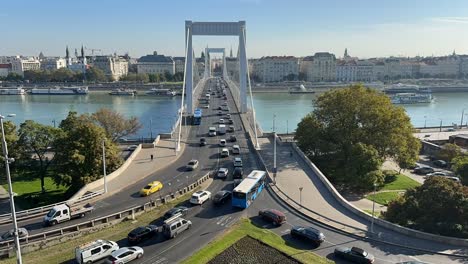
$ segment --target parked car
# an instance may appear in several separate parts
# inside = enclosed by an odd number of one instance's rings
[[[236,142],[237,140],[236,136],[235,135],[231,135],[229,139],[231,142]]]
[[[155,193],[159,191],[163,188],[163,184],[159,181],[154,181],[149,183],[146,186],[140,190],[140,195],[143,196],[147,196],[151,194]]]
[[[316,229],[312,227],[295,226],[291,229],[290,233],[292,237],[306,240],[311,242],[318,246],[325,240],[325,237],[323,233]]]
[[[184,206],[176,206],[178,207],[174,207],[165,213],[163,217],[164,219],[168,219],[174,216],[175,215],[180,214],[181,216],[185,216],[187,214],[188,210],[188,208]]]
[[[234,158],[234,162],[233,160],[234,167],[242,167],[243,165],[242,159],[239,157]]]
[[[211,192],[204,190],[202,191],[198,191],[192,194],[192,196],[190,200],[190,203],[195,204],[201,205],[205,202],[211,198]]]
[[[447,162],[443,160],[437,160],[433,161],[433,164],[438,167],[444,168],[447,167]]]
[[[461,182],[460,178],[455,176],[446,176],[445,178],[459,183],[460,182]]]
[[[127,237],[128,242],[133,245],[134,244],[140,243],[141,241],[149,239],[153,237],[157,234],[159,228],[155,225],[149,225],[147,226],[142,226],[135,229],[130,232]]]
[[[223,179],[227,178],[228,174],[228,169],[226,168],[219,168],[217,175],[218,178],[222,178]]]
[[[190,160],[187,165],[186,167],[188,171],[191,171],[196,169],[197,167],[198,169],[199,161],[195,159],[191,160]]]
[[[236,179],[242,179],[243,177],[243,168],[241,167],[235,167],[233,173],[233,178]]]
[[[14,231],[13,229],[6,232],[0,236],[0,241],[14,240]],[[29,234],[27,229],[25,228],[18,228],[18,234],[20,239],[28,237]]]
[[[107,258],[105,264],[127,263],[135,259],[139,259],[143,256],[144,252],[142,248],[140,247],[135,246],[133,247],[123,247],[117,250],[111,254],[112,255]]]
[[[215,194],[213,198],[213,202],[216,204],[223,204],[227,201],[231,199],[231,192],[226,190],[221,190]]]
[[[200,146],[206,146],[207,142],[206,144],[206,138],[202,137],[201,139],[200,137]]]
[[[334,251],[335,256],[346,259],[353,262],[357,263],[370,264],[374,262],[375,260],[374,256],[362,249],[357,247],[350,247],[352,248],[344,247],[336,247]]]
[[[431,167],[423,166],[425,167],[419,167],[415,169],[414,170],[413,172],[420,175],[424,175],[429,173],[433,173],[434,171],[435,170]]]
[[[426,177],[439,176],[448,176],[447,173],[443,172],[438,171],[440,172],[435,172],[426,174]]]
[[[281,225],[286,222],[286,216],[281,212],[275,209],[262,209],[264,210],[260,210],[258,214],[261,218],[267,221],[271,222],[275,225]]]
[[[225,147],[226,145],[226,140],[224,139],[220,139],[219,147],[220,146],[221,147]]]

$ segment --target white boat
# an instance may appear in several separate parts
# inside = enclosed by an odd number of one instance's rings
[[[137,91],[135,90],[125,89],[120,88],[112,90],[109,94],[112,95],[120,95],[133,96],[137,94]]]
[[[146,92],[147,95],[162,96],[171,96],[171,97],[176,95],[176,92],[169,89],[163,89],[153,88]]]
[[[4,88],[0,88],[0,95],[22,95],[26,94],[26,90],[21,87],[2,87]]]
[[[412,104],[427,103],[431,103],[433,99],[432,94],[430,93],[397,93],[391,97],[391,102],[394,104]]]
[[[88,94],[88,87],[86,86],[71,86],[69,87],[64,87],[44,88],[35,88],[31,89],[30,93],[36,95],[84,95]]]

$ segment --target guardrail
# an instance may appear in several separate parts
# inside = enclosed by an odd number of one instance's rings
[[[91,192],[76,199],[72,199],[53,204],[40,207],[27,210],[18,211],[16,214],[17,218],[17,221],[21,221],[37,217],[42,215],[47,212],[55,206],[57,205],[66,204],[73,205],[71,204],[80,203],[89,200],[100,195],[104,193],[104,190],[100,190],[96,192]],[[11,223],[12,221],[11,217],[11,213],[10,213],[0,215],[0,225],[3,224]]]
[[[117,224],[128,218],[134,219],[138,215],[167,203],[187,193],[192,191],[212,176],[213,172],[209,172],[191,184],[176,191],[154,200],[114,213],[72,225],[36,234],[29,235],[28,237],[20,239],[22,252],[27,253],[44,247],[44,241],[49,242],[58,238],[60,238],[90,229],[105,224]],[[14,240],[0,242],[0,258],[5,258],[14,255]]]

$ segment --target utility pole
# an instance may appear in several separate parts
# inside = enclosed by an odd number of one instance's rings
[[[274,157],[273,174],[275,184],[276,184],[277,168],[277,163],[276,144],[276,137],[275,124],[275,120],[276,116],[274,113],[273,118],[273,131],[274,143],[273,147]]]
[[[18,230],[15,207],[14,202],[14,196],[10,173],[9,164],[15,160],[8,158],[8,152],[7,145],[5,137],[3,122],[4,116],[0,115],[0,123],[2,138],[2,143],[3,155],[5,160],[5,164],[7,180],[9,189],[9,194],[11,211],[12,219],[14,226],[13,233],[14,231],[14,237],[16,250],[17,262],[18,264],[22,264],[22,260],[20,244]],[[10,114],[5,117],[14,117],[16,114]]]
[[[106,193],[108,192],[107,183],[106,166],[106,161],[105,144],[105,139],[103,139],[102,142],[103,160],[102,159],[103,165],[103,171],[104,189],[104,193]]]
[[[371,233],[374,233],[374,220],[375,204],[375,199],[373,199],[372,214],[371,229]],[[375,198],[375,196],[377,184],[375,183],[373,184],[374,188],[373,194],[374,196]]]
[[[462,111],[461,120],[460,124],[460,128],[464,127],[463,126],[463,122],[465,107]]]

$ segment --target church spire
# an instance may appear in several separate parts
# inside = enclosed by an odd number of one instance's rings
[[[349,57],[348,52],[346,47],[344,53],[344,58],[348,58]]]
[[[84,52],[84,48],[82,44],[81,51],[81,56],[84,60],[85,55]]]
[[[70,57],[68,45],[66,47],[66,59],[68,59]]]
[[[233,57],[232,46],[231,44],[230,53],[230,57],[232,58]]]

